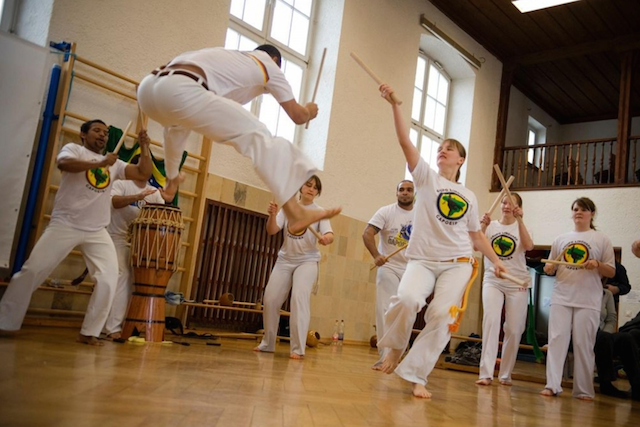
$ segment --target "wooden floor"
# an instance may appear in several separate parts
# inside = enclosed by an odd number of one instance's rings
[[[77,330],[36,327],[26,327],[17,338],[0,338],[0,426],[154,426],[234,426],[469,426],[537,425],[554,426],[605,426],[640,425],[640,403],[597,395],[595,402],[584,402],[571,398],[570,390],[555,399],[538,396],[541,384],[516,380],[513,387],[498,386],[478,387],[474,383],[477,376],[470,373],[436,369],[431,376],[428,388],[434,395],[431,401],[412,398],[408,384],[394,376],[371,371],[370,366],[378,358],[375,350],[360,346],[325,346],[308,350],[304,362],[288,359],[288,343],[278,344],[276,354],[253,353],[255,341],[223,339],[219,347],[206,345],[204,340],[190,339],[191,346],[157,344],[107,343],[102,349],[74,343]]]

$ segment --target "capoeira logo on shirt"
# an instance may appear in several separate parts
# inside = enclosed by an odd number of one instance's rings
[[[571,263],[578,265],[584,264],[589,258],[589,248],[587,242],[572,242],[563,249],[563,261]]]
[[[512,236],[508,234],[504,233],[505,234],[500,234],[494,237],[491,242],[492,247],[497,256],[503,259],[509,259],[514,252],[517,246],[516,239]]]
[[[298,240],[302,239],[307,230],[307,228],[304,229],[296,233],[292,233],[288,226],[288,224],[286,224],[287,237]],[[313,224],[310,226],[314,226]]]
[[[469,207],[469,202],[460,194],[451,190],[438,190],[441,191],[437,199],[437,206],[439,213],[435,216],[443,223],[450,225],[455,225],[457,221],[463,218],[467,212]]]
[[[98,190],[103,190],[110,185],[110,174],[108,168],[99,167],[87,170],[86,175],[87,180],[93,189]]]
[[[389,243],[394,245],[400,247],[407,245],[410,239],[411,234],[412,230],[412,223],[407,223],[409,224],[402,225],[401,228],[395,236],[389,238]]]

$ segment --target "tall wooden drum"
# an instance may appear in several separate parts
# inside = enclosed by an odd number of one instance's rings
[[[181,212],[178,207],[158,204],[146,204],[131,225],[131,263],[133,267],[134,283],[134,291],[128,309],[122,332],[122,337],[127,338],[131,336],[135,328],[140,332],[144,332],[146,341],[160,342],[164,339],[165,319],[165,290],[172,275],[177,269],[181,236],[184,226]]]

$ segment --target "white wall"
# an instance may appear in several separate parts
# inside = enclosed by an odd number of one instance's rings
[[[532,117],[546,128],[546,143],[560,142],[566,140],[561,137],[561,127],[558,122],[536,104],[529,99],[519,90],[512,86],[510,93],[508,117],[505,146],[509,147],[527,145],[528,119],[530,115]]]
[[[594,122],[562,125],[560,128],[560,135],[561,141],[571,141],[592,139],[613,137],[617,137],[617,120],[605,120]],[[634,117],[631,122],[631,135],[640,135],[640,117]]]
[[[54,0],[20,0],[17,19],[14,25],[15,29],[16,35],[35,44],[42,46],[48,46],[48,38],[47,38],[50,22],[50,18]]]

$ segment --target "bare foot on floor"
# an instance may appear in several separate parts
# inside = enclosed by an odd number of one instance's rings
[[[382,369],[382,361],[379,361],[372,365],[371,369],[377,371],[381,371]]]
[[[423,384],[414,383],[413,386],[413,394],[414,396],[419,398],[430,399],[432,395],[426,388]]]
[[[291,358],[289,359],[300,360],[304,359],[304,355],[300,355],[295,353],[291,353],[289,357]]]
[[[544,396],[548,396],[552,397],[556,396],[556,392],[555,394],[551,389],[545,388],[540,393],[540,395]]]
[[[492,381],[492,379],[484,378],[476,381],[475,384],[483,386],[487,386],[491,385]]]
[[[592,402],[590,401],[593,401],[593,397],[588,396],[584,395],[581,395],[576,398],[579,400]]]
[[[508,380],[500,380],[500,384],[504,386],[512,386],[512,382]]]
[[[179,185],[185,180],[186,176],[184,172],[180,172],[177,177],[171,179],[167,179],[164,188],[159,189],[159,192],[162,198],[167,202],[173,201],[178,190]]]
[[[93,346],[102,346],[105,344],[102,342],[97,338],[92,336],[84,336],[86,335],[79,334],[77,340],[77,342]]]
[[[382,362],[379,370],[385,373],[390,374],[395,370],[403,353],[403,349],[389,349],[386,354]]]
[[[104,339],[108,341],[112,341],[115,339],[120,339],[121,337],[121,333],[119,332],[115,332],[110,334],[109,335],[108,333]]]
[[[289,221],[289,229],[291,233],[298,233],[310,226],[312,224],[322,219],[326,219],[331,218],[337,215],[341,212],[342,208],[324,209],[319,210],[317,209],[304,209],[294,201],[295,206],[288,201],[283,207]]]

